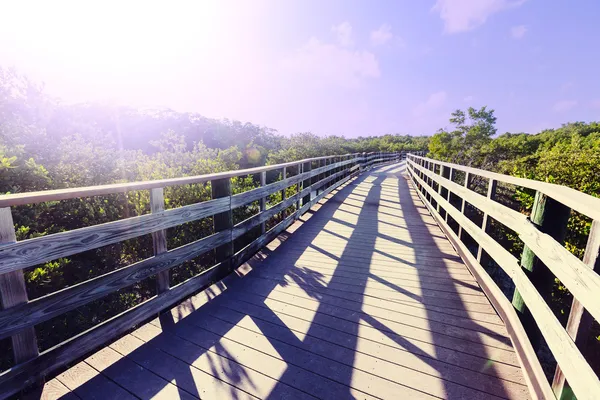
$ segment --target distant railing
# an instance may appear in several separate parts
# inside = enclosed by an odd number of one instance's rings
[[[600,277],[597,272],[600,267],[600,199],[563,186],[504,175],[482,170],[438,161],[409,154],[407,162],[408,171],[421,198],[473,273],[505,323],[531,385],[540,398],[562,397],[566,379],[578,399],[600,399],[600,381],[580,351],[588,335],[594,318],[600,320]],[[583,261],[569,252],[562,244],[571,210],[575,210],[593,220]],[[536,191],[535,201],[530,218],[495,201],[498,182]],[[567,287],[574,297],[566,329],[562,326],[548,305],[555,277]],[[515,232],[525,245],[520,261],[489,235],[491,219]],[[490,258],[513,280],[516,289],[511,303],[483,268]],[[536,355],[542,335],[558,364],[552,385],[548,384]],[[487,196],[475,192],[471,186],[474,177],[487,179]],[[465,215],[465,208],[472,206],[484,215],[480,226]],[[476,242],[476,249],[470,249],[465,243],[465,232]],[[465,177],[462,185],[456,182],[458,173]],[[451,223],[459,225],[457,230],[451,229]]]
[[[326,195],[364,170],[404,158],[404,154],[378,152],[319,157],[281,164],[200,176],[8,195],[0,196],[0,297],[3,307],[0,313],[0,338],[12,337],[15,366],[0,374],[0,398],[7,397],[36,382],[56,369],[81,357],[179,301],[221,279],[250,258]],[[16,242],[11,206],[120,193],[135,190],[150,190],[151,213],[134,217]],[[42,263],[148,234],[152,234],[154,256],[45,296],[29,301],[24,280],[23,269]],[[34,326],[141,281],[156,275],[157,295],[98,325],[39,354]],[[163,187],[210,182],[212,200],[165,210]],[[214,217],[214,234],[176,248],[167,249],[166,229],[207,217]],[[216,252],[217,264],[180,284],[170,287],[168,270],[212,250]],[[259,175],[260,187],[238,194],[232,194],[231,177]],[[257,201],[260,206],[260,212],[234,225],[231,211]],[[239,251],[234,253],[234,240],[260,225],[261,235]],[[291,206],[296,210],[268,231],[264,223]],[[282,201],[267,209],[266,197],[282,192]],[[282,180],[266,184],[266,174],[273,171],[282,171]],[[296,187],[294,195],[286,198],[286,188]]]

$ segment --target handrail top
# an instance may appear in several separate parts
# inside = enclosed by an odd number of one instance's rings
[[[584,193],[566,186],[535,180],[507,175],[485,170],[437,160],[412,154],[411,157],[428,161],[475,175],[480,176],[498,181],[532,189],[538,191],[570,208],[595,220],[600,220],[600,198]]]
[[[225,171],[216,173],[184,177],[144,181],[118,183],[92,186],[18,193],[5,195],[0,195],[0,208],[13,206],[71,199],[82,197],[87,197],[120,193],[129,191],[150,189],[207,182],[213,180],[230,178],[238,176],[254,174],[309,162],[338,157],[345,157],[352,156],[359,157],[363,155],[379,154],[380,152],[372,152],[370,153],[353,153],[315,157],[284,163],[237,170]],[[392,154],[392,152],[381,152],[383,154]]]

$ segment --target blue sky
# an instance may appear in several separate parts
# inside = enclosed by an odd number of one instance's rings
[[[47,92],[69,102],[96,100],[147,107],[165,106],[181,111],[195,111],[208,117],[238,119],[272,127],[285,134],[308,130],[318,134],[371,135],[390,133],[430,134],[446,125],[452,109],[486,105],[496,110],[499,132],[534,132],[570,121],[600,120],[600,64],[600,3],[596,0],[436,0],[370,1],[327,0],[245,1],[216,0],[166,3],[150,2],[103,2],[93,6],[76,2],[9,2],[0,16],[0,66],[14,66],[37,81],[45,81]]]

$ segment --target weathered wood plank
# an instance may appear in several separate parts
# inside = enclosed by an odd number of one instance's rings
[[[228,210],[214,215],[213,218],[213,224],[215,233],[223,231],[229,232],[231,235],[233,226],[233,216],[231,204],[232,194],[230,178],[226,178],[222,179],[211,181],[212,199],[225,198],[229,199],[230,206]],[[231,262],[231,258],[234,252],[234,245],[233,240],[230,236],[230,241],[220,246],[215,249],[215,258],[217,263],[222,263],[229,266],[227,268],[232,269]]]
[[[122,220],[26,240],[0,247],[0,274],[28,267],[59,258],[68,256],[133,238],[217,214],[229,210],[229,199],[217,199],[155,213],[130,218]]]
[[[3,309],[2,312],[9,312],[22,305],[27,304],[28,297],[22,270],[14,270],[4,274],[0,274],[0,301]],[[20,332],[15,331],[11,339],[13,349],[14,361],[18,364],[36,357],[39,353],[36,336],[34,328],[23,328]],[[6,246],[16,242],[16,235],[14,229],[14,225],[10,208],[0,208],[0,250]]]
[[[32,326],[62,314],[128,286],[201,255],[230,240],[230,231],[223,231],[174,249],[159,255],[97,277],[87,281],[37,299],[27,303],[20,304],[12,308],[0,311],[0,338],[6,337],[27,327]]]
[[[151,213],[155,214],[156,213],[164,212],[164,192],[163,188],[156,188],[150,190],[150,201]],[[153,253],[155,257],[167,251],[167,247],[166,230],[163,229],[152,233],[153,245]],[[156,276],[156,287],[157,293],[161,293],[169,289],[170,283],[169,270],[159,272]]]

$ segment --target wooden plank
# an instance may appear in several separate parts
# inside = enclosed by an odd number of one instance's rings
[[[284,398],[313,399],[310,395],[286,384],[279,383],[276,377],[270,376],[274,374],[260,372],[241,364],[228,356],[228,352],[224,352],[224,348],[217,348],[209,344],[203,346],[199,345],[199,341],[188,341],[177,335],[171,330],[162,330],[159,321],[155,320],[151,323],[145,325],[131,334],[135,337],[164,352],[180,359],[189,364],[194,368],[216,377],[239,389],[259,398],[267,398],[280,395]],[[206,398],[228,398],[232,396],[222,396],[211,397]]]
[[[15,270],[0,275],[0,301],[4,312],[9,311],[20,305],[27,304],[28,298],[23,274],[23,270]],[[39,353],[35,331],[32,327],[16,331],[11,338],[13,351],[14,360],[17,365],[36,357]],[[0,208],[0,250],[8,244],[16,243],[16,235],[14,229],[14,225],[10,208]]]
[[[87,358],[85,362],[128,391],[141,399],[177,399],[190,400],[199,398],[177,387],[174,383],[164,379],[132,361],[131,359],[124,357],[110,347],[106,347]]]
[[[53,381],[58,381],[69,389],[78,398],[85,400],[94,400],[113,399],[134,400],[138,398],[136,397],[112,381],[85,362],[83,361],[78,363],[56,377]]]
[[[559,243],[550,235],[542,232],[529,221],[526,216],[496,202],[488,201],[486,197],[466,189],[462,186],[447,180],[445,184],[456,194],[463,197],[480,210],[487,213],[496,220],[518,233],[519,237],[551,271],[572,293],[596,319],[600,320],[600,302],[596,301],[594,294],[600,292],[600,276],[588,267]],[[427,175],[428,171],[422,169],[410,160],[409,165]],[[433,175],[434,180],[442,181],[439,176]]]
[[[22,395],[21,399],[26,400],[76,400],[81,398],[79,397],[69,390],[66,386],[56,379],[53,379],[40,387],[23,394]]]
[[[231,324],[242,334],[250,332],[294,346],[298,346],[297,337],[310,332],[302,344],[302,349],[314,354],[330,356],[336,361],[360,371],[369,373],[377,377],[410,386],[428,393],[434,394],[430,387],[440,387],[440,380],[442,376],[451,383],[443,385],[447,397],[480,397],[484,395],[475,391],[481,391],[493,395],[506,391],[515,398],[526,398],[528,389],[522,384],[503,381],[492,375],[481,374],[467,369],[448,365],[428,356],[425,360],[415,356],[408,351],[393,351],[399,348],[382,349],[380,345],[354,337],[341,336],[340,331],[328,330],[329,335],[319,334],[322,330],[316,330],[306,321],[288,318],[292,325],[283,325],[279,317],[268,313],[266,309],[251,309],[252,320],[243,317],[245,313],[233,311],[241,303],[231,300],[220,302],[225,306],[217,307],[216,303],[210,303],[190,318],[190,322],[202,319],[207,315]],[[479,359],[479,371],[488,360]],[[384,394],[381,389],[369,391],[375,395]],[[341,341],[342,337],[348,340],[348,344]],[[296,325],[301,329],[295,330]],[[459,388],[455,383],[464,387]],[[394,392],[387,392],[388,396]],[[295,335],[290,335],[290,330]]]
[[[462,242],[441,216],[430,208],[432,215],[447,235],[449,240],[454,244],[469,269],[477,279],[483,289],[503,320],[508,331],[522,367],[522,371],[532,392],[531,394],[540,399],[546,399],[551,398],[552,393],[536,353],[530,343],[523,327],[512,305],[503,293]],[[426,206],[425,197],[420,198]]]
[[[480,169],[428,159],[428,160],[437,164],[446,166],[487,178],[494,179],[498,181],[538,191],[551,198],[552,198],[570,208],[595,220],[600,219],[600,198],[595,197],[565,186],[539,181],[515,177],[492,172]],[[421,160],[425,157],[415,156],[411,156],[417,160]]]
[[[163,188],[155,188],[150,190],[150,201],[151,213],[155,214],[156,213],[164,212],[164,193]],[[153,245],[153,251],[154,257],[168,251],[167,247],[166,230],[163,229],[152,233]],[[170,281],[169,270],[160,271],[156,276],[156,289],[159,294],[169,289]]]
[[[122,220],[40,237],[17,242],[0,247],[0,274],[28,267],[59,258],[75,254],[172,227],[223,212],[229,208],[229,199],[217,199],[155,213],[130,218]]]
[[[24,328],[38,324],[105,296],[115,291],[131,285],[139,281],[199,256],[230,240],[230,234],[227,230],[218,233],[139,262],[62,290],[14,307],[0,311],[0,338],[4,338]]]
[[[221,279],[229,273],[228,269],[219,264],[151,299],[150,299],[54,347],[43,352],[37,357],[0,374],[0,398],[7,397],[32,384],[41,376],[45,376],[64,365],[81,357],[106,342],[122,334],[131,328],[181,300]]]
[[[594,319],[578,300],[574,297],[566,327],[567,332],[585,356],[586,353],[586,347],[588,339]],[[596,272],[600,272],[600,221],[596,220],[592,223],[584,255],[583,262]],[[561,399],[565,382],[565,378],[560,366],[557,365],[552,384],[552,388],[557,398]]]
[[[515,257],[503,248],[488,235],[482,232],[479,227],[465,217],[452,206],[447,210],[451,215],[484,249],[512,279],[529,308],[537,324],[543,326],[542,333],[549,347],[573,388],[578,398],[594,399],[600,396],[600,381],[569,336],[554,315],[552,311],[527,277],[518,263]],[[448,207],[450,205],[436,193],[431,193],[435,199]],[[412,173],[413,178],[419,181],[419,177]]]

